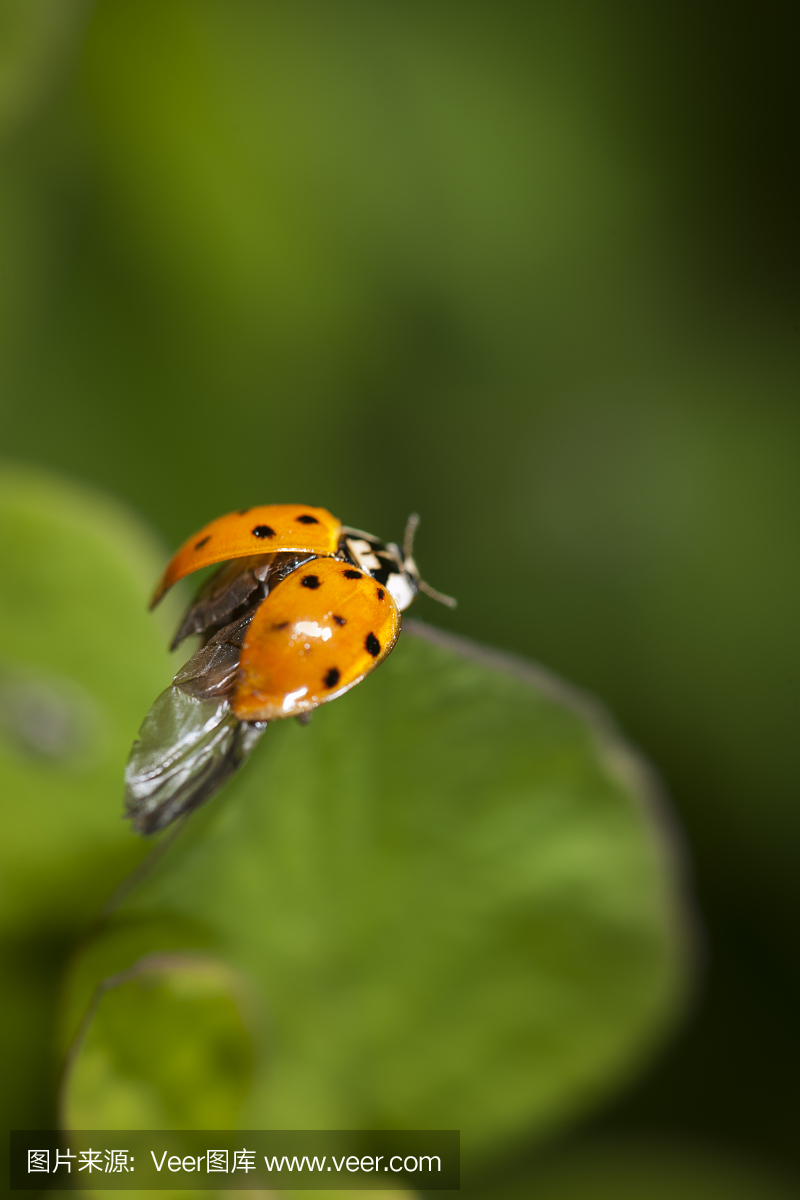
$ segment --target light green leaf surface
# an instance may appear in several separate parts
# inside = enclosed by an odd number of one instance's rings
[[[252,1046],[238,1009],[249,1006],[245,987],[225,965],[203,956],[153,956],[115,980],[104,994],[73,1073],[70,1100],[71,1121],[77,1128],[92,1128],[101,1113],[104,1126],[117,1129],[162,1128],[232,1128],[248,1090],[252,1065]],[[138,1038],[128,1036],[143,1025],[147,1026],[149,1077],[140,1074],[141,1048]]]
[[[123,766],[143,710],[171,675],[163,628],[146,613],[147,592],[163,557],[159,547],[130,515],[103,496],[35,471],[6,467],[0,470],[0,801],[3,833],[0,839],[0,1032],[4,1070],[3,1105],[7,1125],[46,1124],[45,1112],[52,1113],[55,1067],[50,1065],[56,982],[72,946],[118,883],[142,857],[142,846],[120,819]]]
[[[596,1101],[637,1069],[673,1018],[682,988],[684,943],[673,854],[640,765],[591,705],[533,667],[408,621],[395,652],[364,684],[317,712],[308,728],[289,721],[271,725],[249,763],[217,799],[195,814],[131,890],[103,931],[75,965],[66,1019],[68,1041],[84,1018],[63,1100],[66,1123],[102,1128],[108,1102],[126,1088],[139,1097],[154,1089],[150,1124],[164,1120],[165,1094],[152,1033],[158,999],[127,988],[124,1040],[109,1014],[113,989],[96,992],[106,978],[131,969],[145,955],[165,951],[212,951],[248,980],[256,1001],[249,1016],[254,1066],[251,1086],[237,1116],[240,1128],[460,1127],[467,1161],[522,1133],[543,1134]],[[101,1045],[106,1083],[86,1102],[84,1057]]]
[[[163,557],[157,545],[131,516],[104,496],[31,472],[7,469],[0,476],[0,789],[3,799],[3,836],[0,842],[0,869],[5,880],[0,905],[0,927],[30,926],[55,914],[62,927],[88,919],[143,850],[120,818],[122,770],[144,711],[173,673],[164,647],[165,624],[147,613],[147,598]]]

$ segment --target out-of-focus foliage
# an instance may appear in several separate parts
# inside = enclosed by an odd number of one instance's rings
[[[793,890],[800,827],[794,817],[793,695],[784,664],[791,647],[798,578],[794,517],[799,499],[793,328],[776,322],[768,337],[723,308],[699,343],[702,304],[663,206],[658,169],[623,120],[591,54],[627,52],[609,33],[593,47],[588,14],[561,21],[555,8],[480,4],[283,4],[120,0],[97,5],[60,101],[8,150],[9,175],[39,219],[38,244],[53,247],[37,273],[39,292],[8,366],[3,438],[14,450],[68,466],[131,497],[174,540],[218,512],[265,499],[299,497],[321,501],[352,522],[396,537],[411,507],[425,515],[422,552],[436,581],[461,597],[458,627],[546,659],[611,697],[687,789],[692,828],[715,845],[715,868],[741,888],[742,867],[770,863],[760,883],[777,896]],[[478,545],[513,574],[475,573],[471,560]]]
[[[3,1121],[17,1128],[45,1124],[53,1112],[52,1020],[57,980],[72,946],[116,885],[143,856],[143,846],[120,821],[121,772],[143,711],[170,674],[163,625],[146,614],[147,591],[162,558],[157,543],[140,524],[106,497],[30,471],[5,468],[0,473],[0,796],[2,800],[0,947],[2,957],[0,1029],[5,1076],[2,1092]]]
[[[309,728],[290,721],[272,724],[248,765],[218,799],[198,814],[114,913],[110,925],[75,970],[72,1032],[97,986],[155,951],[210,949],[254,984],[254,1034],[261,1051],[238,1123],[243,1128],[462,1128],[463,1153],[470,1160],[514,1138],[549,1131],[613,1088],[634,1069],[673,1014],[680,987],[682,937],[670,853],[635,760],[616,737],[542,691],[539,678],[505,674],[506,662],[478,662],[405,633],[387,662],[368,681],[316,713]],[[171,990],[139,974],[102,993],[66,1097],[68,1123],[93,1129],[123,1111],[141,1127],[160,1127],[167,1116],[194,1127],[218,1126],[229,1075],[193,1087],[189,1070],[183,1100],[159,1032],[180,1023]],[[218,1021],[199,1033],[190,995],[185,1026],[198,1037],[197,1072],[217,1060]]]
[[[798,918],[798,638],[798,315],[797,5],[709,0],[499,2],[323,0],[102,0],[93,7],[4,0],[1,97],[29,97],[6,108],[0,199],[0,433],[3,450],[75,473],[131,499],[174,544],[216,514],[259,501],[299,499],[326,505],[350,522],[396,538],[410,509],[424,514],[418,553],[432,583],[459,596],[459,611],[434,618],[482,640],[527,652],[603,695],[663,771],[691,837],[710,940],[706,999],[681,1045],[614,1120],[618,1125],[704,1133],[789,1157],[798,1154],[793,1102],[800,1062],[796,1025],[800,986],[792,947]]]
[[[4,929],[21,929],[55,917],[65,928],[78,927],[94,915],[111,886],[142,854],[140,841],[129,834],[114,798],[121,794],[120,770],[149,700],[172,677],[163,639],[168,615],[157,621],[147,613],[148,592],[162,558],[158,545],[134,519],[103,496],[27,471],[6,468],[0,474],[0,563],[3,585],[0,595],[0,788],[6,801],[0,859],[5,884],[0,919]]]
[[[751,1162],[734,1153],[728,1154],[695,1145],[672,1141],[606,1139],[577,1142],[566,1151],[547,1157],[539,1167],[514,1183],[496,1186],[487,1191],[473,1193],[475,1200],[528,1200],[533,1195],[539,1200],[796,1200],[798,1193],[792,1182],[769,1168]]]
[[[81,1],[70,5],[59,4],[59,0],[5,0],[0,7],[0,138],[7,137],[10,131],[29,117],[51,90],[75,29],[86,12],[86,4]]]
[[[236,1119],[247,1094],[252,1065],[252,1046],[234,997],[246,988],[223,963],[175,955],[152,959],[119,978],[99,998],[97,1010],[71,1074],[64,1117],[69,1127],[82,1129],[105,1128],[125,1129],[236,1128]]]

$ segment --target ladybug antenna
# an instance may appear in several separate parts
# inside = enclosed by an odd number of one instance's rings
[[[403,543],[403,554],[405,559],[409,559],[413,558],[413,544],[417,528],[420,522],[420,516],[416,513],[411,513],[408,518],[405,529]]]
[[[457,600],[438,591],[421,579],[413,557],[413,544],[416,532],[420,522],[420,515],[412,512],[407,520],[403,542],[404,567],[414,578],[420,591],[436,601],[450,608],[457,608]]]
[[[420,578],[417,582],[420,591],[421,591],[432,599],[452,609],[457,607],[458,601],[454,598],[440,592],[432,587]]]

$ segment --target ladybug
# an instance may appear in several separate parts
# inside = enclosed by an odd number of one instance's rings
[[[154,833],[211,797],[250,753],[271,721],[293,717],[307,723],[314,709],[353,688],[392,651],[400,630],[400,615],[421,591],[452,607],[456,603],[421,580],[412,552],[418,515],[409,518],[402,548],[343,524],[325,509],[299,505],[263,505],[218,517],[187,540],[169,562],[157,586],[150,607],[154,607],[177,581],[198,570],[219,564],[192,601],[170,646],[173,650],[189,636],[200,635],[202,646],[176,674],[172,686],[159,696],[144,721],[126,767],[126,812],[137,832]]]

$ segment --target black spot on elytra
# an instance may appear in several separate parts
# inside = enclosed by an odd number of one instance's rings
[[[198,541],[195,545],[195,550],[199,550],[201,548],[210,541],[211,535],[207,535]]]
[[[351,579],[358,579],[362,578],[362,573],[356,570],[348,569],[343,572],[344,577]]]
[[[339,615],[334,614],[333,619],[337,625],[342,626],[346,625],[346,619]]]
[[[304,514],[297,517],[298,522],[306,525],[317,524],[319,523],[318,519],[309,514]]]
[[[379,587],[377,590],[377,594],[379,601],[383,601],[385,594],[384,589]]]
[[[271,538],[275,536],[275,531],[269,526],[265,524],[259,525],[253,528],[252,533],[254,536],[260,539]]]
[[[304,576],[301,580],[301,585],[311,589],[318,589],[321,585],[320,580],[318,576],[314,574]]]
[[[365,647],[369,654],[376,658],[380,654],[381,648],[379,641],[372,631],[370,632],[365,639]]]
[[[340,679],[340,672],[337,668],[333,667],[328,670],[323,681],[326,688],[334,688]]]
[[[274,623],[272,627],[277,630],[279,630],[287,628],[289,624],[289,621],[285,621],[281,623]]]

